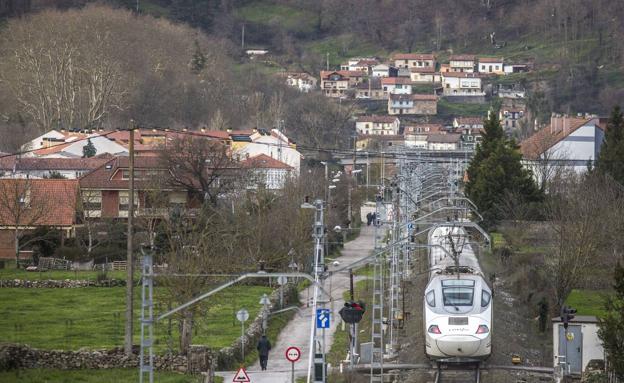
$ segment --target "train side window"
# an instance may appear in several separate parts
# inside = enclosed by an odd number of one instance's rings
[[[484,307],[488,306],[488,305],[490,302],[491,298],[491,294],[485,290],[482,290],[482,295],[481,306]]]
[[[432,307],[435,307],[435,292],[433,289],[426,294],[426,300],[428,305]]]

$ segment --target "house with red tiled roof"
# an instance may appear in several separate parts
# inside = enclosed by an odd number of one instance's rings
[[[129,208],[129,182],[130,174],[128,157],[117,157],[108,161],[99,167],[79,179],[81,194],[85,208],[85,216],[92,218],[127,218]],[[161,194],[165,193],[170,206],[180,205],[185,206],[190,202],[187,190],[181,187],[173,187],[173,182],[168,182],[171,176],[170,170],[162,163],[160,157],[144,156],[146,157],[136,156],[134,166],[135,192],[134,205],[138,216],[151,214],[155,212],[150,200],[152,191],[157,191]]]
[[[61,179],[6,179],[0,179],[0,258],[15,258],[16,241],[20,252],[26,252],[25,256],[30,256],[28,243],[21,241],[24,235],[40,227],[55,228],[61,232],[61,241],[74,235],[78,189],[78,181]]]
[[[412,83],[410,78],[402,77],[381,77],[381,83],[383,90],[386,94],[412,94]]]
[[[410,80],[414,83],[438,83],[442,80],[439,72],[436,72],[435,68],[431,67],[424,67],[420,68],[410,68]]]
[[[572,117],[557,115],[553,115],[549,125],[536,132],[531,136],[520,143],[520,150],[523,156],[523,162],[526,167],[532,170],[538,182],[542,181],[541,177],[548,177],[544,172],[545,167],[564,167],[579,173],[586,171],[588,163],[594,163],[598,157],[604,138],[604,131],[606,127],[606,119],[594,116]]]
[[[435,68],[436,64],[435,60],[435,56],[433,54],[417,53],[398,53],[392,56],[395,67],[400,68],[419,68],[428,67]]]
[[[244,159],[241,163],[241,168],[249,170],[249,180],[247,184],[247,189],[254,189],[263,188],[269,190],[278,190],[283,189],[288,178],[294,175],[294,168],[274,158],[270,157],[265,154],[260,154],[255,156]]]
[[[400,120],[396,117],[390,116],[373,115],[369,116],[361,116],[356,119],[356,131],[362,135],[398,135],[400,128]]]
[[[477,68],[479,73],[490,74],[504,74],[504,61],[502,58],[492,57],[480,57],[478,60],[478,64]]]
[[[320,71],[321,89],[326,97],[337,97],[337,98],[346,96],[347,90],[355,87],[360,83],[368,76],[368,72],[356,71],[345,71],[343,70],[339,71]]]
[[[358,71],[365,72],[370,75],[371,71],[371,68],[379,63],[379,59],[372,57],[355,57],[349,59],[346,63],[342,63],[340,67],[340,71]]]

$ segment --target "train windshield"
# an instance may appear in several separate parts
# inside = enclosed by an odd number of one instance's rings
[[[465,280],[454,279],[450,280],[446,280],[442,281],[442,289],[444,305],[447,306],[472,306],[473,302],[474,288],[475,281],[471,280]]]

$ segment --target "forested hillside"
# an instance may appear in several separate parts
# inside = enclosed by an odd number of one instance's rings
[[[280,123],[295,140],[312,145],[340,146],[348,124],[349,112],[319,95],[302,94],[285,86],[278,80],[261,72],[254,66],[239,60],[239,53],[228,40],[206,35],[200,30],[147,15],[137,15],[128,10],[90,4],[86,8],[63,10],[48,9],[22,17],[10,18],[0,29],[0,123],[3,139],[1,149],[13,149],[27,138],[51,129],[96,128],[125,127],[132,118],[140,126],[153,126],[198,129],[204,127],[217,130],[249,128],[272,128]]]
[[[545,122],[552,112],[571,113],[585,112],[605,114],[624,96],[624,2],[608,0],[439,0],[434,3],[423,0],[322,0],[316,1],[290,0],[102,0],[98,2],[129,9],[140,14],[186,23],[203,31],[215,47],[201,43],[200,47],[212,60],[220,56],[219,70],[206,71],[203,75],[219,77],[218,86],[223,86],[225,91],[202,93],[196,82],[181,95],[176,84],[187,84],[190,71],[182,75],[177,71],[187,64],[194,47],[193,31],[170,47],[157,47],[164,54],[173,54],[171,66],[176,71],[164,71],[157,77],[148,72],[131,93],[141,96],[120,109],[119,117],[135,116],[149,123],[167,124],[172,121],[193,125],[220,110],[219,116],[227,116],[228,123],[236,127],[254,113],[237,110],[244,104],[251,103],[257,87],[266,86],[266,77],[255,72],[269,73],[281,70],[306,70],[314,74],[327,65],[336,66],[347,57],[361,55],[384,56],[397,51],[435,52],[442,60],[452,53],[468,53],[499,56],[518,62],[528,61],[535,64],[535,72],[510,76],[501,81],[520,83],[530,90],[527,104],[533,116]],[[53,7],[67,8],[84,6],[90,0],[2,0],[0,4],[0,12],[11,16]],[[261,65],[247,66],[242,59],[241,40],[244,27],[245,47],[263,46],[271,50],[271,58]],[[159,97],[153,110],[142,109],[148,99],[157,93],[171,95],[172,103]],[[219,94],[205,109],[196,107],[194,93],[209,97]],[[127,65],[119,69],[126,75],[139,75],[139,66]],[[241,94],[241,88],[252,98],[243,100],[229,98]],[[160,44],[167,45],[162,38],[148,42],[155,48]],[[232,80],[243,88],[231,86]],[[224,57],[214,52],[228,52]]]

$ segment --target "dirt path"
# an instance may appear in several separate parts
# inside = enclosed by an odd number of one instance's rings
[[[289,383],[291,378],[291,363],[286,360],[284,355],[287,348],[291,346],[295,346],[302,350],[302,357],[296,364],[296,376],[306,376],[307,372],[309,349],[309,339],[313,315],[312,309],[304,303],[299,313],[287,325],[276,340],[271,339],[273,347],[269,358],[267,371],[261,371],[258,361],[247,370],[252,383]],[[333,341],[333,336],[340,322],[338,311],[344,306],[343,294],[349,287],[348,273],[339,273],[331,276],[325,283],[325,288],[329,290],[332,297],[330,308],[332,312],[330,329],[326,331],[326,351],[328,352]],[[330,271],[347,265],[369,255],[373,249],[374,243],[374,231],[372,227],[363,226],[359,237],[352,241],[346,243],[341,256],[335,260],[340,264],[328,266]],[[311,287],[300,294],[301,302],[308,302],[313,292]],[[217,373],[217,375],[224,377],[226,382],[232,381],[235,371]]]

